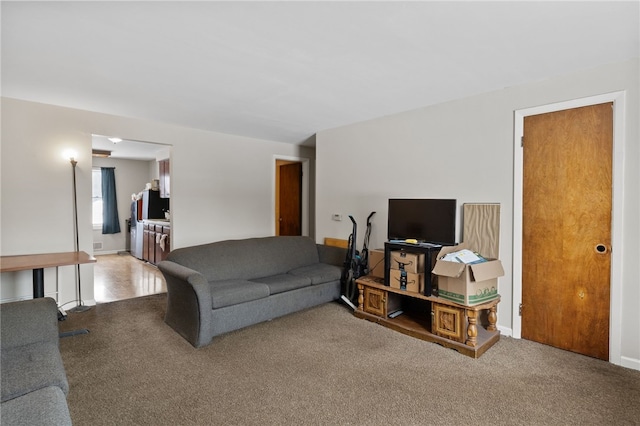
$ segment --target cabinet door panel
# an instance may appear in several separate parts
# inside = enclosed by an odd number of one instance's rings
[[[148,261],[153,264],[155,264],[156,263],[155,258],[156,233],[157,232],[149,230],[148,251]]]
[[[156,232],[161,235],[164,240],[163,244],[161,244],[162,240],[155,243],[155,263],[165,260],[170,250],[170,227],[165,226],[161,227],[163,232]],[[164,249],[163,251],[162,245],[164,245]]]
[[[143,260],[148,261],[149,259],[149,232],[148,225],[144,225],[143,236],[142,256]]]
[[[365,312],[383,317],[386,317],[386,292],[376,289],[368,287],[364,287],[364,297],[363,308]]]

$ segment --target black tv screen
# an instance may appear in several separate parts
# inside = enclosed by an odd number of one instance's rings
[[[395,240],[415,239],[421,242],[425,242],[449,245],[455,244],[455,228],[457,201],[453,199],[389,199],[388,218],[388,240]]]

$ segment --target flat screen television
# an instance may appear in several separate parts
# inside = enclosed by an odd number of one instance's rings
[[[455,245],[455,229],[457,201],[453,199],[389,199],[388,216],[388,240],[396,240],[415,239],[421,242],[435,243],[445,245]]]

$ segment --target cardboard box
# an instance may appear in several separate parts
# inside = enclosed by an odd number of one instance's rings
[[[490,259],[486,262],[474,264],[466,264],[439,260],[446,254],[470,247],[465,243],[455,246],[442,247],[432,273],[438,276],[438,297],[468,306],[478,305],[493,300],[499,296],[497,289],[497,278],[505,274],[500,260]]]
[[[407,279],[406,284],[406,291],[409,292],[420,293],[421,295],[424,291],[424,273],[419,274],[409,273],[407,271],[406,276]],[[395,269],[390,269],[390,287],[398,289],[401,289],[401,277],[402,271]]]
[[[379,278],[385,278],[384,269],[385,264],[384,259],[385,252],[384,249],[373,249],[368,251],[369,257],[368,261],[369,275]]]
[[[393,270],[397,270],[404,269],[407,273],[417,274],[425,272],[425,257],[424,253],[414,253],[403,251],[390,251],[390,268]]]

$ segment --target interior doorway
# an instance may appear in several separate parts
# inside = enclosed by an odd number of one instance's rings
[[[611,190],[612,200],[610,228],[611,232],[611,247],[619,247],[620,250],[607,251],[610,258],[609,287],[609,312],[608,333],[609,337],[608,360],[616,364],[622,364],[621,349],[622,329],[621,325],[622,285],[621,281],[622,247],[618,245],[622,239],[622,167],[624,158],[623,149],[625,92],[614,92],[607,94],[515,111],[514,130],[514,167],[513,266],[513,292],[512,335],[516,338],[523,338],[523,317],[519,308],[523,302],[523,242],[524,188],[523,184],[524,162],[522,144],[526,117],[613,102],[612,123],[612,154],[610,178],[612,182]],[[587,292],[576,291],[574,296],[578,298],[587,296]],[[596,243],[591,249],[601,251],[600,243]],[[577,319],[571,320],[574,327],[581,327]],[[539,252],[545,248],[540,247]]]
[[[164,280],[154,264],[143,255],[145,226],[142,219],[153,218],[161,221],[162,234],[172,232],[170,198],[171,152],[173,148],[169,145],[93,134],[92,139],[92,149],[94,153],[92,165],[99,176],[101,167],[114,168],[115,175],[117,208],[121,232],[113,234],[103,234],[101,225],[94,220],[93,235],[93,254],[99,259],[94,269],[94,300],[98,303],[120,300],[164,291]],[[163,246],[161,254],[169,252],[172,238],[166,237],[163,244],[154,244],[154,256],[157,250],[156,245]],[[154,211],[154,216],[139,215],[140,209],[145,206],[145,201],[149,212]],[[152,208],[152,201],[163,209]],[[101,211],[96,213],[101,219]],[[149,245],[152,239],[146,238]],[[152,190],[155,196],[150,197]]]
[[[274,161],[274,206],[273,213],[274,235],[302,235],[309,236],[309,160],[304,158],[275,156]]]
[[[302,163],[282,160],[276,160],[276,185],[277,189],[276,194],[276,215],[277,219],[276,228],[276,235],[281,236],[297,236],[301,235],[302,215]]]

